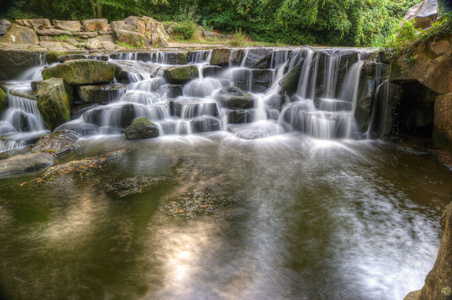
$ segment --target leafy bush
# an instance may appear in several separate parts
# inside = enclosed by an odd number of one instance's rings
[[[228,44],[231,46],[243,47],[245,44],[248,38],[248,36],[244,31],[243,32],[241,27],[237,28],[239,29],[236,29],[231,40],[230,40]]]

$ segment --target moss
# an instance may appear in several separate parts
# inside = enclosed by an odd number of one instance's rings
[[[215,49],[212,51],[210,63],[212,65],[224,65],[228,64],[230,55],[231,55],[231,50],[229,49]]]
[[[198,70],[196,66],[195,66],[189,65],[191,66],[185,66],[171,67],[163,71],[167,80],[171,83],[180,84],[184,83],[190,80],[198,77]]]
[[[183,65],[187,64],[188,62],[187,57],[187,53],[185,52],[178,52],[178,64]]]
[[[46,61],[50,64],[58,62],[58,57],[64,55],[75,54],[84,53],[81,51],[50,51],[45,54]]]
[[[0,88],[0,113],[9,106],[8,105],[7,94],[2,90],[4,89]]]
[[[105,83],[111,82],[114,78],[116,66],[114,64],[95,60],[75,60],[44,69],[42,73],[44,79],[46,80],[55,77],[65,79],[69,84],[74,85]]]

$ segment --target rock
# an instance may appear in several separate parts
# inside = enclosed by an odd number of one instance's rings
[[[442,215],[440,224],[442,232],[443,233],[439,250],[438,255],[432,270],[430,271],[425,280],[425,283],[419,294],[419,300],[426,300],[430,299],[441,300],[450,300],[452,297],[452,252],[452,202],[445,209]]]
[[[164,76],[169,83],[177,84],[181,84],[185,83],[190,80],[198,77],[198,68],[195,66],[192,65],[188,66],[172,66],[164,69]]]
[[[77,31],[77,32],[81,30],[81,23],[78,21],[71,21],[57,20],[53,20],[53,25],[58,28],[63,30],[70,31]]]
[[[279,84],[287,95],[290,96],[294,95],[297,91],[300,78],[300,74],[303,66],[303,60],[301,60],[296,66],[285,75],[283,76],[279,82]]]
[[[230,63],[231,61],[232,66],[240,66],[242,61],[245,54],[245,52],[243,49],[239,49],[237,50],[233,50],[231,54]]]
[[[51,130],[53,130],[60,125],[66,122],[70,121],[70,113],[73,103],[73,97],[72,99],[73,92],[72,87],[65,82],[63,78],[52,78],[42,82],[40,89],[37,95],[37,106],[47,126]]]
[[[224,66],[229,64],[229,59],[231,55],[231,49],[221,48],[217,49],[213,49],[211,54],[210,65],[219,65]]]
[[[256,49],[249,49],[247,54],[246,55],[245,66],[251,68],[265,69],[270,67],[272,55],[273,50],[268,48],[258,48]]]
[[[27,27],[32,28],[40,29],[44,27],[50,27],[51,25],[49,19],[16,19],[15,21],[18,25]]]
[[[130,31],[120,30],[116,30],[114,31],[116,39],[121,43],[124,43],[130,45],[134,47],[139,47],[143,48],[147,46],[151,45],[151,41],[144,35],[136,32]]]
[[[108,103],[113,101],[119,99],[121,95],[125,93],[126,89],[126,85],[120,84],[113,84],[109,85],[89,85],[77,86],[76,90],[79,97],[84,103]]]
[[[7,108],[8,108],[8,100],[7,95],[4,90],[0,87],[0,115],[1,115],[3,111]]]
[[[182,85],[171,84],[167,84],[158,88],[157,92],[162,95],[162,96],[166,94],[166,98],[169,99],[178,97],[183,95],[183,92]]]
[[[89,52],[79,51],[50,51],[45,53],[45,58],[48,64],[52,64],[58,62],[58,58],[61,56],[76,55],[81,55]]]
[[[111,28],[113,32],[116,36],[122,31],[138,33],[144,36],[146,40],[146,45],[150,44],[155,45],[166,46],[166,40],[170,37],[161,23],[149,17],[145,16],[141,17],[131,16],[122,21],[115,21],[111,23]],[[131,40],[135,40],[132,37]],[[126,41],[125,37],[123,37]]]
[[[101,19],[92,19],[84,20],[83,23],[83,27],[84,31],[92,32],[100,30],[102,31],[106,31],[109,30],[108,20],[104,18],[99,18]]]
[[[74,31],[73,36],[84,39],[93,38],[98,36],[98,33],[94,31],[95,32],[75,32]]]
[[[90,50],[97,50],[102,48],[102,45],[100,41],[94,38],[95,39],[89,39],[86,44],[86,48]]]
[[[8,20],[2,19],[0,19],[0,35],[4,35],[8,30],[11,26],[11,24]]]
[[[71,36],[73,35],[72,32],[66,30],[54,29],[43,29],[41,30],[37,30],[38,35],[43,36],[60,36],[64,35]]]
[[[180,97],[180,98],[170,101],[170,112],[172,116],[174,116],[185,119],[190,119],[199,116],[203,115],[207,115],[215,117],[219,116],[218,108],[216,102],[207,102],[201,99]]]
[[[8,31],[3,35],[2,40],[3,43],[22,44],[37,44],[38,42],[38,38],[34,31],[32,29],[16,25],[17,24],[11,24],[11,25]]]
[[[440,39],[433,41],[422,47],[416,47],[407,54],[401,56],[397,59],[392,61],[390,68],[389,78],[392,80],[416,80],[439,94],[445,94],[452,93],[452,68],[452,40],[449,36],[445,36]]]
[[[35,93],[39,92],[40,87],[42,83],[42,81],[32,81],[31,84],[32,91]]]
[[[58,156],[71,152],[76,146],[77,141],[81,136],[74,131],[66,130],[60,130],[53,132],[49,133],[39,139],[37,143],[32,147],[32,152],[44,152],[53,153]]]
[[[32,91],[31,89],[13,88],[9,90],[9,94],[11,95],[20,97],[36,101],[36,96]]]
[[[246,109],[254,107],[254,100],[252,96],[244,91],[236,87],[225,87],[220,89],[216,95],[215,94],[215,99],[218,100],[223,107],[233,109]]]
[[[248,110],[232,110],[228,112],[228,123],[231,124],[236,124],[249,123],[253,121],[253,115],[252,111]]]
[[[49,36],[39,36],[39,41],[44,42],[49,42],[54,41],[53,37]]]
[[[418,300],[420,295],[421,290],[417,290],[417,291],[410,292],[407,296],[405,296],[403,300]]]
[[[374,132],[369,132],[372,138],[383,138],[392,136],[394,133],[393,131],[396,124],[395,111],[396,105],[400,100],[402,93],[402,91],[398,85],[385,81],[379,89],[377,95],[377,103],[374,107],[376,116],[378,116],[378,119],[372,128]],[[372,136],[377,133],[379,133],[379,136]]]
[[[218,34],[212,31],[203,30],[202,33],[203,36],[210,39],[216,39]]]
[[[64,63],[49,67],[43,70],[42,73],[44,80],[55,77],[62,78],[66,80],[69,84],[74,85],[95,84],[108,83],[114,80],[116,65],[112,63],[94,60],[86,59],[82,60],[67,61]]]
[[[270,86],[272,82],[273,74],[271,70],[254,70],[252,71],[251,86],[251,91],[253,92],[257,92],[261,93],[267,90]]]
[[[438,10],[436,1],[432,0],[424,0],[423,2],[416,5],[409,9],[407,13],[405,14],[404,19],[408,22],[415,18],[414,28],[420,28],[425,29],[431,26],[435,20],[437,16],[437,12]],[[402,26],[403,22],[399,25]]]
[[[40,42],[39,45],[44,48],[47,48],[48,50],[59,51],[69,51],[67,50],[77,51],[78,49],[78,48],[66,43],[62,42],[54,41],[50,41],[52,42]]]
[[[26,51],[0,51],[0,70],[8,70],[8,72],[0,72],[0,80],[10,80],[17,77],[22,73],[30,68],[35,66],[39,66],[41,62],[41,58],[42,54]]]
[[[8,158],[1,161],[0,166],[0,175],[3,175],[13,173],[17,173],[31,171],[40,169],[45,168],[51,166],[54,162],[54,155],[47,153],[40,152],[36,153],[32,153],[23,155],[19,155]]]
[[[433,140],[435,147],[448,151],[452,151],[452,93],[449,94],[437,96],[434,107],[434,119]]]
[[[195,133],[200,133],[204,132],[217,131],[221,129],[220,122],[218,119],[210,116],[201,116],[203,117],[198,117],[191,120],[190,125],[191,123],[192,131]]]
[[[108,41],[104,41],[102,42],[101,42],[104,49],[112,51],[111,50],[117,49],[115,48],[117,47],[115,43]]]
[[[86,55],[80,54],[71,54],[67,55],[62,55],[57,57],[58,62],[62,63],[69,60],[74,60],[87,59]]]
[[[153,123],[148,119],[145,117],[142,117],[135,119],[131,125],[125,129],[125,135],[128,140],[145,139],[158,137],[159,135],[159,131],[158,126]]]
[[[211,66],[207,65],[209,66],[205,66],[202,68],[203,76],[204,78],[209,77],[216,77],[220,74],[223,69],[221,67],[217,66]]]

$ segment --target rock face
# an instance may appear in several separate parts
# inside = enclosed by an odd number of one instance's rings
[[[282,78],[279,82],[279,84],[287,95],[291,96],[296,93],[298,86],[300,75],[302,69],[302,65],[303,61],[299,63]]]
[[[191,65],[189,66],[175,66],[167,68],[164,71],[164,75],[168,82],[174,84],[181,84],[185,83],[190,80],[198,77],[198,68],[195,66]]]
[[[65,79],[69,84],[74,85],[92,84],[109,83],[114,79],[116,64],[101,61],[85,59],[87,60],[81,60],[67,61],[64,63],[51,67],[46,68],[42,72],[44,80],[56,77]]]
[[[449,94],[438,96],[435,101],[434,114],[434,120],[433,139],[435,147],[448,151],[452,151],[452,93]]]
[[[424,0],[424,1],[414,6],[405,14],[404,18],[407,22],[415,19],[414,28],[420,28],[424,29],[430,27],[436,19],[438,10],[436,1],[430,0]]]
[[[10,80],[17,77],[23,72],[28,69],[34,66],[39,66],[41,61],[40,58],[40,54],[26,51],[0,51],[0,70],[9,70],[6,72],[0,71],[0,80]]]
[[[159,131],[157,126],[148,119],[145,117],[141,117],[136,119],[135,119],[131,125],[125,129],[125,135],[128,140],[145,139],[158,137],[159,135]]]
[[[73,101],[72,96],[73,92],[71,87],[61,78],[52,78],[42,82],[40,89],[37,95],[38,100],[37,105],[40,112],[47,126],[50,130],[54,130],[58,126],[66,122],[70,121],[70,113]]]
[[[210,61],[210,65],[226,65],[229,63],[229,59],[231,55],[231,50],[229,49],[223,49],[219,48],[221,49],[213,49],[212,52]]]
[[[11,24],[11,26],[2,39],[2,42],[6,43],[19,44],[37,44],[38,42],[38,38],[34,31],[32,29],[21,26],[19,26],[15,24]]]
[[[131,16],[122,21],[115,21],[111,23],[111,28],[117,40],[135,46],[159,45],[164,47],[166,44],[166,40],[170,37],[161,23],[149,17],[141,17]]]
[[[24,155],[13,156],[13,157],[2,160],[0,166],[0,176],[6,174],[17,173],[36,170],[51,166],[54,162],[54,156],[51,154],[40,152],[36,153],[32,153]]]
[[[44,152],[53,153],[58,156],[71,152],[76,146],[77,141],[81,136],[73,131],[67,130],[57,130],[59,131],[52,132],[47,134],[41,138],[39,140],[32,148],[32,152]]]
[[[0,35],[4,35],[8,30],[10,28],[11,24],[8,20],[2,19],[0,19]]]
[[[93,31],[100,30],[105,31],[109,29],[108,20],[104,18],[99,18],[101,19],[92,19],[84,20],[83,23],[83,27],[84,31],[95,32]]]
[[[447,36],[437,41],[433,41],[424,47],[417,47],[412,50],[408,57],[402,56],[391,63],[390,70],[390,79],[407,80],[416,80],[439,94],[445,94],[452,93],[452,69],[452,36]]]
[[[424,287],[419,291],[413,292],[407,295],[406,300],[410,299],[415,300],[427,300],[431,299],[440,300],[450,300],[452,297],[452,202],[445,209],[441,218],[441,227],[443,235],[438,253],[438,255],[433,268],[426,277]]]
[[[224,87],[217,92],[216,98],[221,104],[224,107],[232,109],[246,109],[254,107],[254,100],[252,96],[244,91],[236,87]]]
[[[60,29],[70,31],[80,31],[81,29],[81,23],[78,21],[69,21],[57,20],[53,20],[53,22],[54,26]]]
[[[77,92],[80,99],[81,100],[86,103],[108,103],[119,98],[126,90],[126,86],[121,84],[107,85],[85,85],[77,87]]]
[[[272,49],[266,48],[259,48],[257,49],[250,49],[246,55],[245,66],[251,68],[263,69],[271,67],[270,66],[272,54]]]

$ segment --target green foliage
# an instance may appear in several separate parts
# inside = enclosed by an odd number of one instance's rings
[[[242,47],[246,45],[245,44],[248,38],[248,36],[244,31],[243,32],[241,27],[237,28],[239,29],[236,29],[231,40],[229,41],[229,45],[232,46]]]
[[[179,14],[176,19],[178,22],[174,26],[174,32],[178,35],[182,37],[183,39],[188,40],[195,38],[197,34],[198,27],[197,23],[201,17],[197,12],[197,4],[195,3],[194,5],[181,7],[179,9]]]

